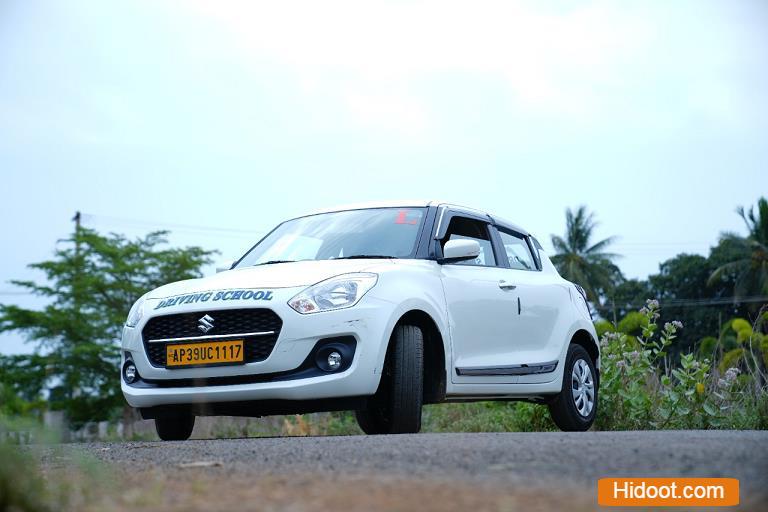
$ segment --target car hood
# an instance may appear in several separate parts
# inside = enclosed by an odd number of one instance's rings
[[[304,261],[240,268],[223,272],[207,277],[176,282],[168,284],[154,290],[148,294],[148,298],[157,299],[188,293],[239,288],[245,289],[250,288],[269,289],[308,286],[332,277],[342,274],[366,271],[381,265],[392,265],[391,260],[359,260],[334,260]]]

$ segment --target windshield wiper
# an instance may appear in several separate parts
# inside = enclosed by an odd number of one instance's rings
[[[254,266],[269,265],[273,264],[286,263],[295,262],[295,260],[272,260],[264,262],[253,265]]]
[[[395,256],[389,255],[380,255],[362,254],[353,255],[340,257],[333,259],[399,259]]]

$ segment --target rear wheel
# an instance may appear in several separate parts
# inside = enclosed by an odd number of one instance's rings
[[[596,416],[598,400],[598,386],[597,373],[592,359],[584,348],[579,345],[571,344],[568,349],[563,377],[562,390],[549,405],[550,413],[555,424],[563,431],[587,431],[593,423]]]
[[[356,418],[361,429],[367,434],[415,433],[420,431],[423,394],[423,334],[419,327],[411,325],[401,325],[396,328],[391,341],[379,389],[369,400],[366,408],[356,411]]]
[[[161,440],[166,441],[188,440],[194,428],[195,420],[195,416],[191,414],[174,414],[155,419],[155,425],[157,433]]]

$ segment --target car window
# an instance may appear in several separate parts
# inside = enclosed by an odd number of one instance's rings
[[[495,266],[496,262],[489,233],[488,224],[484,222],[464,217],[454,216],[451,220],[445,236],[440,243],[443,248],[446,242],[450,240],[462,239],[475,240],[480,244],[480,253],[477,258],[455,263],[457,264],[483,266]]]
[[[499,230],[500,237],[508,259],[509,265],[512,269],[527,270],[536,270],[536,266],[526,241],[522,238],[507,232]]]
[[[260,242],[238,263],[238,267],[256,265],[272,261],[323,260],[351,257],[372,257],[411,258],[415,254],[419,235],[425,218],[426,208],[374,208],[324,213],[291,220],[282,224]]]
[[[541,269],[542,267],[541,254],[542,253],[538,252],[543,250],[542,246],[536,238],[530,235],[529,239],[533,246],[533,254],[535,261],[537,269]]]

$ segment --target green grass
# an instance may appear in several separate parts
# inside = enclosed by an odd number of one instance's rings
[[[498,432],[521,431],[544,431],[556,429],[545,406],[519,402],[476,402],[474,403],[454,403],[425,406],[422,427],[422,432]]]
[[[49,502],[45,499],[46,491],[46,484],[41,475],[36,461],[30,456],[18,447],[4,443],[0,443],[0,511],[39,512],[52,510]]]
[[[107,466],[93,458],[55,444],[60,440],[60,435],[42,428],[37,421],[27,418],[10,418],[0,415],[0,512],[30,512],[100,510],[102,498],[114,490],[114,480]],[[17,444],[15,439],[2,435],[6,432],[30,432],[33,444]],[[46,467],[42,468],[40,462],[45,457]]]
[[[426,406],[423,411],[421,432],[443,433],[456,432],[477,432],[544,431],[557,430],[549,416],[548,410],[545,406],[516,402],[477,402],[473,403],[449,403]],[[268,432],[249,432],[250,435],[359,435],[363,433],[357,425],[353,412],[334,412],[284,417],[281,429]],[[226,437],[228,432],[222,431],[222,435]]]

